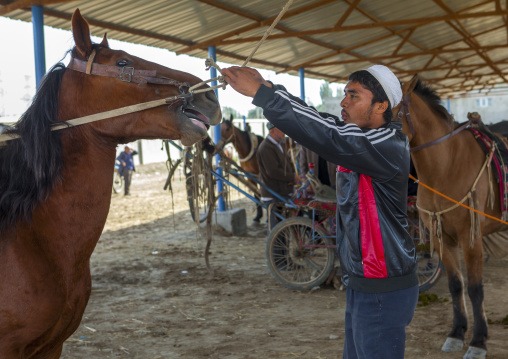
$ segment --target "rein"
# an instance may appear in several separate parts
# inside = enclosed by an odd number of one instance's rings
[[[414,128],[409,110],[411,94],[410,92],[403,97],[402,104],[397,116],[397,119],[401,122],[404,115],[405,115],[411,134],[412,138],[414,138],[415,134]],[[453,131],[437,139],[419,146],[410,149],[410,152],[415,152],[442,142],[448,139],[462,131],[472,124],[475,120],[471,119],[470,120]]]
[[[152,70],[136,70],[132,67],[122,67],[93,63],[97,51],[94,49],[87,62],[72,58],[67,68],[68,69],[84,73],[88,75],[94,75],[115,78],[125,82],[132,82],[140,84],[145,83],[167,85],[175,86],[179,88],[181,95],[166,98],[123,107],[103,112],[72,119],[58,124],[52,127],[51,131],[61,130],[65,128],[74,127],[101,120],[146,110],[157,107],[171,104],[179,100],[188,101],[192,101],[193,93],[189,93],[185,94],[185,88],[189,88],[190,84],[186,82],[181,82],[165,77],[157,77],[156,71]],[[19,138],[18,134],[12,133],[10,134],[0,134],[0,143]]]

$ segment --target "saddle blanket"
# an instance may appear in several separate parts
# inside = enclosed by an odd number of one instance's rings
[[[491,164],[490,164],[492,168],[499,186],[502,212],[502,219],[506,221],[508,218],[508,147],[507,149],[508,140],[505,138],[492,132],[483,122],[481,122],[469,128],[482,149],[484,150],[486,154],[489,154],[491,148],[494,146],[494,153]]]

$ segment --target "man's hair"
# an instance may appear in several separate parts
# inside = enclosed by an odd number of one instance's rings
[[[357,82],[361,84],[364,88],[370,91],[373,95],[372,104],[381,103],[387,100],[388,106],[383,115],[385,122],[388,123],[392,120],[393,115],[391,105],[389,100],[383,88],[376,78],[372,74],[365,70],[361,70],[352,73],[349,77],[348,80],[352,82]]]

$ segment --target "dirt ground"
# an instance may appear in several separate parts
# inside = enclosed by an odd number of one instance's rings
[[[164,163],[139,166],[133,180],[130,197],[113,193],[109,216],[102,236],[91,259],[92,294],[79,328],[65,343],[62,358],[137,358],[144,359],[167,358],[342,358],[344,331],[345,292],[327,286],[311,292],[292,291],[279,285],[268,271],[264,254],[266,230],[263,226],[250,226],[256,210],[253,203],[239,196],[235,197],[235,206],[245,208],[247,212],[248,233],[240,237],[232,236],[215,227],[210,257],[213,274],[207,271],[204,256],[206,233],[195,225],[191,218],[181,176],[176,174],[173,197],[163,189],[167,173]],[[417,309],[413,320],[407,331],[406,358],[461,358],[466,353],[442,353],[440,349],[451,326],[452,307],[445,277],[428,292],[438,296],[439,300]],[[489,323],[488,359],[508,359],[508,325],[501,323],[508,314],[508,260],[489,259],[485,268],[485,307]],[[466,343],[471,339],[469,330]]]

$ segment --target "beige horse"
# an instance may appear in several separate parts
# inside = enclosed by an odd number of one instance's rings
[[[411,148],[416,150],[411,154],[420,181],[454,199],[497,218],[501,218],[501,212],[498,186],[485,168],[487,157],[469,130],[464,130],[439,142],[437,140],[453,132],[457,126],[441,103],[438,95],[415,76],[411,81],[403,84],[404,100],[394,112],[403,121],[403,130],[408,136]],[[483,305],[484,298],[483,281],[483,257],[482,236],[505,229],[501,223],[470,211],[460,206],[452,209],[453,203],[429,190],[420,186],[418,190],[417,202],[421,218],[433,237],[433,243],[441,258],[447,272],[449,289],[453,300],[453,319],[452,328],[442,350],[448,352],[462,351],[467,325],[465,298],[465,286],[460,267],[460,248],[463,253],[467,276],[467,291],[473,307],[473,335],[464,359],[485,358],[487,349],[486,343],[488,332],[487,323]],[[495,200],[493,204],[489,204],[489,196]]]

